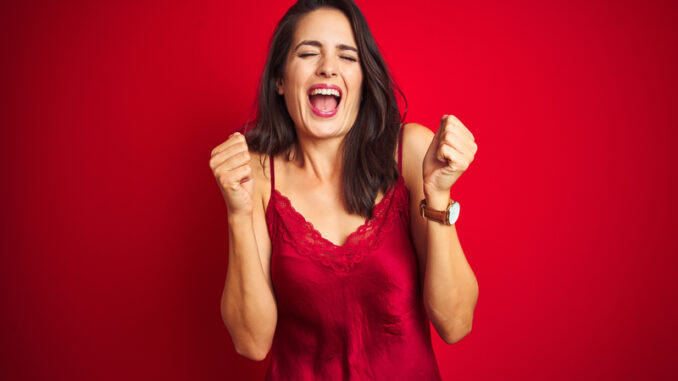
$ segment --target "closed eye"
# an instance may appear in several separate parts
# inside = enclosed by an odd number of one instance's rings
[[[357,62],[357,59],[349,56],[342,56],[340,57],[349,61],[356,62]]]
[[[314,56],[318,54],[316,53],[302,53],[297,56],[304,58],[305,57]]]

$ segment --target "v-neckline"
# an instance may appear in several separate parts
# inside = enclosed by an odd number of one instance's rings
[[[339,245],[328,239],[321,232],[317,230],[313,224],[305,218],[305,216],[298,211],[291,202],[291,200],[275,188],[271,189],[271,199],[274,194],[284,200],[292,214],[294,214],[301,221],[321,240],[325,243],[336,249],[340,249],[346,247],[351,242],[353,237],[361,233],[369,227],[375,221],[379,211],[384,207],[386,200],[392,198],[397,184],[402,181],[402,177],[399,176],[395,183],[386,191],[380,201],[376,203],[373,209],[373,216],[371,219],[367,219],[346,237],[345,241]],[[269,200],[266,213],[268,215],[268,210],[271,206],[271,200]]]

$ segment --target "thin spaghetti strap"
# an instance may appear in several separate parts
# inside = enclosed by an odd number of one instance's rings
[[[400,134],[399,132],[398,152],[398,171],[401,175],[402,177],[402,153],[403,133],[403,125],[401,122]]]
[[[275,182],[274,165],[273,156],[271,155],[269,155],[270,168],[271,186],[271,190],[272,192],[275,188]]]

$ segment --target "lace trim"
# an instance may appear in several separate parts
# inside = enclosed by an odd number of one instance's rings
[[[374,208],[373,218],[367,221],[347,237],[346,241],[343,245],[339,246],[328,240],[292,206],[289,199],[273,188],[266,216],[272,239],[278,235],[287,243],[296,249],[296,252],[336,271],[349,271],[369,253],[377,249],[380,245],[385,232],[391,231],[396,223],[402,223],[409,224],[409,194],[401,176]],[[273,214],[274,210],[278,216],[277,220]]]

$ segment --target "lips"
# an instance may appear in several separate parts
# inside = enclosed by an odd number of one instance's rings
[[[307,93],[308,102],[310,107],[314,114],[321,117],[332,117],[337,113],[342,97],[342,92],[340,87],[332,84],[319,84],[311,86]]]

